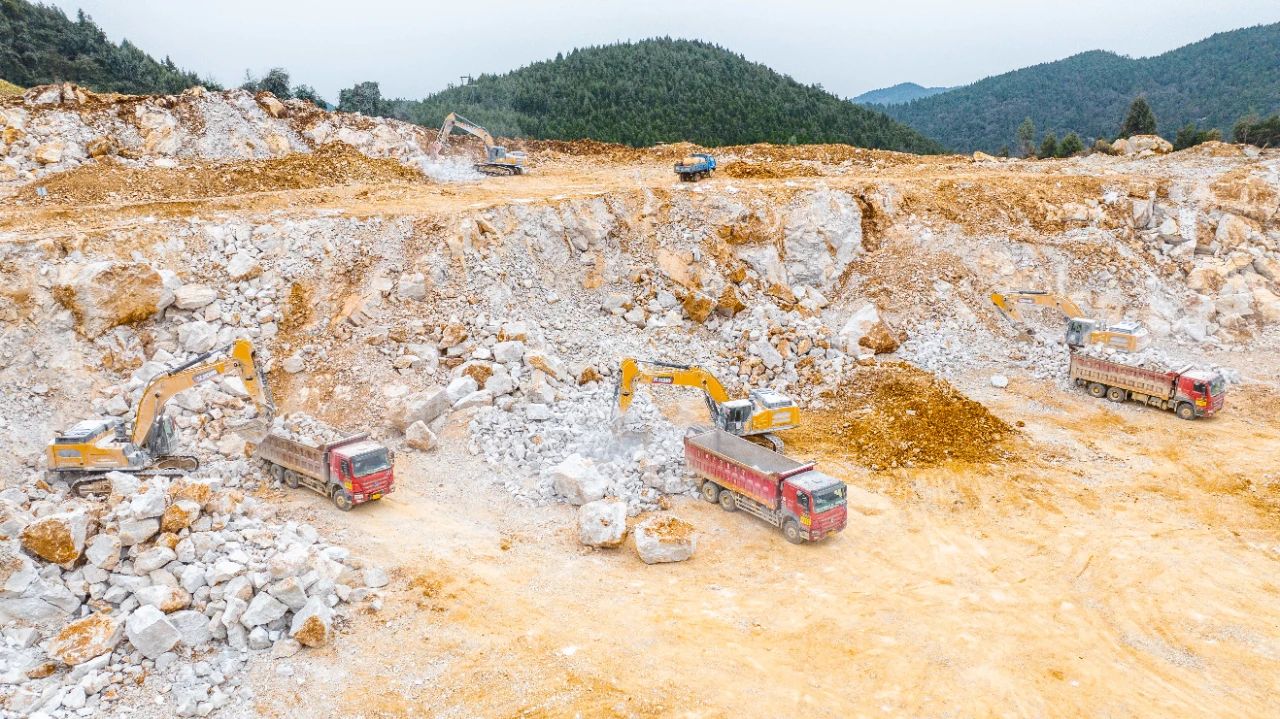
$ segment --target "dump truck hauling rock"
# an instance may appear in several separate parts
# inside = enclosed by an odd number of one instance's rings
[[[1078,387],[1084,387],[1091,396],[1117,402],[1134,401],[1172,411],[1181,419],[1191,420],[1218,413],[1225,405],[1226,383],[1221,374],[1213,371],[1195,369],[1191,366],[1175,371],[1153,370],[1074,352],[1070,358],[1069,376]]]
[[[267,437],[258,445],[255,455],[265,462],[270,473],[291,488],[305,486],[331,499],[340,510],[347,511],[356,505],[379,499],[394,491],[393,452],[366,433],[347,436],[332,441],[316,440],[292,433],[280,427],[273,427]],[[325,431],[325,437],[338,433]]]
[[[718,429],[691,428],[685,437],[685,455],[688,468],[701,478],[700,494],[707,502],[718,503],[727,511],[743,510],[781,529],[787,540],[793,543],[817,541],[844,529],[847,523],[846,486],[842,481],[815,470],[813,463],[803,463]]]

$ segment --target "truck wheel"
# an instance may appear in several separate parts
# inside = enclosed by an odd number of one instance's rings
[[[701,495],[704,500],[713,504],[718,502],[721,490],[714,482],[709,481],[705,481],[701,488]]]
[[[350,495],[340,487],[334,490],[332,497],[333,502],[337,508],[344,512],[352,510],[353,504]]]
[[[802,544],[804,540],[797,522],[793,519],[789,519],[784,522],[782,529],[783,535],[790,543],[797,544]]]
[[[1107,390],[1107,399],[1114,402],[1124,402],[1127,398],[1127,393],[1122,389],[1118,387],[1112,387]]]
[[[738,510],[733,492],[728,490],[721,490],[719,498],[719,503],[722,509],[730,512]]]
[[[1094,382],[1089,384],[1088,389],[1089,395],[1095,398],[1101,398],[1105,396],[1108,388],[1100,383]]]
[[[294,472],[289,470],[282,471],[284,483],[291,489],[297,489],[300,484],[298,475]]]
[[[1190,403],[1185,403],[1185,402],[1178,405],[1175,412],[1176,416],[1181,419],[1190,421],[1196,419],[1194,408]]]

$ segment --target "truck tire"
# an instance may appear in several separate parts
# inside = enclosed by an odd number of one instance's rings
[[[708,480],[703,483],[700,490],[700,494],[705,501],[714,504],[718,502],[721,491],[718,485]]]
[[[299,487],[300,483],[298,475],[294,472],[290,470],[282,470],[282,476],[284,484],[291,489],[296,489]]]
[[[804,540],[797,522],[793,519],[788,519],[783,522],[782,532],[787,541],[794,544],[803,544]]]
[[[1107,399],[1114,402],[1123,402],[1128,399],[1126,391],[1118,387],[1112,387],[1107,390]]]
[[[1106,394],[1108,388],[1100,383],[1093,382],[1088,385],[1088,390],[1089,395],[1095,398],[1103,398]]]
[[[345,512],[351,510],[354,505],[350,496],[342,487],[338,487],[333,490],[332,500],[335,506],[340,510]]]
[[[1194,408],[1190,403],[1184,402],[1178,405],[1175,411],[1176,416],[1181,419],[1190,421],[1196,419],[1196,416]]]
[[[719,496],[719,503],[722,509],[729,512],[737,511],[736,499],[732,491],[722,489]]]

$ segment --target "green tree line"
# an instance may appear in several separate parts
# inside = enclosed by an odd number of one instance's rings
[[[447,89],[418,101],[383,99],[372,81],[342,91],[338,108],[394,117],[427,126],[438,126],[449,112],[457,112],[487,127],[494,135],[548,139],[590,139],[640,146],[685,140],[709,146],[755,143],[845,143],[866,147],[926,153],[940,152],[940,145],[887,116],[840,99],[816,85],[805,85],[710,43],[662,38],[580,49],[500,75],[482,75],[464,85]]]
[[[174,94],[195,85],[219,89],[217,84],[177,67],[168,57],[159,62],[125,39],[118,45],[109,41],[101,29],[81,10],[72,21],[59,8],[17,0],[0,0],[0,78],[23,87],[62,82],[73,82],[95,91],[135,94]]]

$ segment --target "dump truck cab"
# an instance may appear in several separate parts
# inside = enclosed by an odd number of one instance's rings
[[[339,445],[329,453],[330,476],[344,487],[356,505],[379,497],[391,487],[393,455],[389,449],[374,440],[363,440],[355,443]]]
[[[843,530],[847,524],[847,487],[843,482],[816,470],[811,470],[798,475],[788,477],[783,481],[782,494],[784,511],[794,518],[802,539],[808,541],[818,541],[833,533]]]
[[[1189,370],[1179,374],[1175,383],[1175,396],[1179,401],[1188,403],[1192,406],[1196,417],[1209,416],[1221,410],[1225,404],[1226,382],[1220,373],[1204,370]]]

